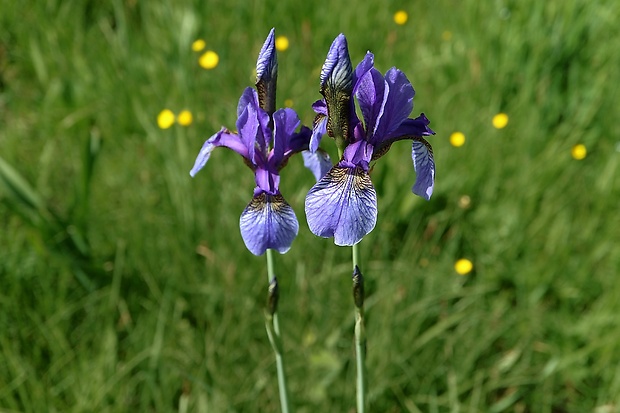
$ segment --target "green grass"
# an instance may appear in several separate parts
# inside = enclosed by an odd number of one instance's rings
[[[238,217],[252,195],[253,177],[235,153],[217,150],[202,173],[190,180],[188,172],[203,141],[223,125],[234,127],[236,103],[244,87],[252,85],[256,55],[271,26],[290,39],[290,49],[279,54],[278,107],[290,98],[306,125],[314,118],[309,105],[318,98],[318,75],[330,43],[339,32],[346,33],[354,64],[370,49],[380,71],[395,65],[406,73],[417,91],[415,113],[426,112],[437,135],[431,138],[437,162],[436,192],[429,203],[409,193],[415,177],[407,144],[397,145],[376,166],[372,174],[379,196],[378,225],[360,246],[367,287],[368,384],[370,412],[483,412],[608,413],[620,411],[620,238],[620,154],[619,150],[620,6],[615,0],[559,2],[524,1],[453,1],[329,3],[286,1],[54,1],[0,2],[0,412],[118,412],[135,411],[250,412],[279,410],[274,360],[264,327],[263,312],[267,289],[264,257],[254,257],[244,248],[238,229]],[[314,181],[298,157],[284,170],[281,190],[297,212],[302,229],[290,252],[275,261],[281,290],[280,315],[291,395],[298,412],[354,412],[355,373],[349,249],[312,236],[304,221],[303,200]],[[195,121],[188,127],[157,128],[156,115],[164,108],[193,111]],[[221,56],[214,70],[201,70],[190,44],[199,37]],[[474,272],[460,277],[453,269],[456,259],[472,259]],[[490,118],[500,111],[510,116],[506,129],[494,130]],[[571,147],[585,143],[589,155],[579,162],[571,158]],[[451,147],[448,136],[458,130],[468,137],[464,147]],[[400,8],[409,12],[408,24],[396,27],[391,16]],[[464,194],[472,200],[466,209],[458,205]]]

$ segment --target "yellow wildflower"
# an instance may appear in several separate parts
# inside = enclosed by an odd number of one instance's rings
[[[215,52],[211,50],[208,50],[200,56],[199,61],[200,66],[207,70],[215,68],[218,64],[219,62],[219,56]]]
[[[193,117],[192,113],[188,110],[183,110],[178,114],[177,118],[177,122],[182,126],[188,126],[192,123],[193,119]]]
[[[395,13],[393,17],[395,23],[399,25],[403,25],[407,22],[408,18],[408,15],[406,11],[400,10]]]
[[[457,260],[454,266],[455,271],[460,275],[465,275],[469,273],[473,270],[473,264],[470,260],[465,258],[460,258],[462,259]]]
[[[175,117],[174,113],[170,110],[169,109],[165,109],[161,111],[157,117],[157,122],[158,126],[162,129],[167,129],[171,127],[174,123],[175,121]]]
[[[275,44],[276,50],[280,51],[284,51],[288,49],[289,45],[289,41],[287,37],[285,36],[277,36],[275,40]]]
[[[285,107],[293,107],[293,100],[289,98],[290,99],[285,99],[284,103]]]
[[[453,132],[450,136],[450,142],[452,146],[456,147],[460,147],[464,145],[466,140],[466,139],[465,135],[461,132],[456,131],[458,132]]]
[[[509,119],[507,114],[503,113],[498,113],[493,117],[492,122],[493,126],[498,129],[501,129],[505,127],[508,123]]]
[[[584,159],[587,155],[587,149],[585,145],[581,144],[577,144],[572,147],[571,152],[572,157],[576,160],[580,160]]]
[[[198,39],[193,42],[191,47],[194,52],[199,52],[203,50],[206,46],[206,42],[202,39]]]

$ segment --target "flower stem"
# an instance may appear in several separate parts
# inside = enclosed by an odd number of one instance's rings
[[[359,254],[358,243],[352,246],[353,274],[353,293],[355,308],[355,342],[356,364],[357,375],[356,376],[356,389],[357,413],[364,413],[366,405],[366,374],[365,367],[366,345],[366,336],[364,322],[364,308],[363,304],[364,298],[364,280],[361,272],[359,268]]]
[[[290,406],[286,376],[284,370],[284,366],[281,333],[279,324],[277,311],[278,291],[277,279],[275,277],[273,251],[268,248],[266,252],[267,260],[267,264],[269,288],[268,304],[265,313],[265,320],[267,333],[275,355],[277,372],[279,393],[282,413],[288,413],[292,412]]]

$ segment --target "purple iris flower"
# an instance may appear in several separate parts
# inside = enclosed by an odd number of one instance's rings
[[[241,215],[240,220],[241,235],[248,250],[256,255],[261,255],[268,249],[274,249],[282,253],[287,252],[298,232],[299,226],[295,213],[279,191],[280,171],[286,164],[290,156],[307,149],[311,135],[310,128],[302,126],[299,132],[294,132],[300,124],[299,118],[293,109],[287,108],[275,111],[275,93],[277,78],[277,59],[275,49],[274,30],[272,29],[259,54],[257,65],[257,90],[247,87],[241,96],[237,109],[236,134],[224,127],[205,142],[190,173],[192,177],[205,166],[214,148],[225,147],[233,150],[243,157],[246,165],[254,172],[256,185],[253,198]],[[328,170],[327,165],[331,166],[331,162],[321,154],[304,156],[306,165],[318,179]]]
[[[333,42],[321,72],[321,92],[325,98],[312,105],[317,115],[310,144],[310,150],[317,150],[322,135],[326,133],[335,139],[342,156],[339,162],[310,189],[305,201],[305,209],[309,227],[316,236],[333,237],[336,245],[349,246],[356,244],[375,227],[377,218],[377,197],[369,173],[371,163],[384,155],[395,141],[408,139],[413,141],[412,156],[416,177],[412,192],[428,200],[433,192],[435,167],[431,145],[421,137],[435,134],[428,126],[430,122],[423,113],[415,119],[407,118],[413,109],[414,89],[405,75],[398,69],[391,67],[384,76],[374,68],[373,55],[369,51],[354,71],[350,61],[346,38],[341,34]],[[357,116],[353,95],[357,100],[364,122]]]

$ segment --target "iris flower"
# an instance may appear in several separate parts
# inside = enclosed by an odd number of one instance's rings
[[[375,227],[377,218],[377,200],[376,193],[369,175],[371,164],[386,153],[394,142],[407,139],[412,141],[412,156],[416,177],[412,192],[428,200],[433,192],[435,167],[431,145],[422,137],[435,134],[428,126],[430,122],[423,113],[415,119],[407,118],[413,109],[414,89],[404,73],[395,68],[390,68],[384,76],[374,67],[373,54],[368,52],[360,64],[353,71],[346,39],[341,33],[333,42],[321,72],[321,92],[325,99],[316,102],[313,106],[316,116],[309,150],[317,150],[322,135],[326,133],[335,139],[342,156],[339,162],[310,189],[305,201],[305,209],[309,227],[316,236],[333,237],[336,245],[349,246],[356,244]],[[357,115],[353,98],[357,99],[363,121]]]
[[[275,98],[277,78],[277,61],[274,38],[274,30],[272,29],[259,54],[257,65],[257,90],[247,87],[240,98],[237,110],[236,132],[232,132],[224,127],[204,143],[190,172],[192,177],[205,166],[213,150],[217,147],[225,147],[231,149],[243,157],[245,164],[254,172],[256,185],[253,198],[241,215],[240,220],[241,235],[248,250],[256,255],[261,255],[268,249],[274,249],[282,253],[287,252],[298,232],[299,227],[296,215],[279,191],[280,171],[292,155],[307,149],[311,135],[310,128],[302,126],[299,132],[294,132],[300,124],[299,118],[294,110],[289,108],[275,110]],[[314,172],[318,180],[327,170],[326,165],[332,165],[322,154],[317,155],[309,154],[304,157],[306,165]]]

